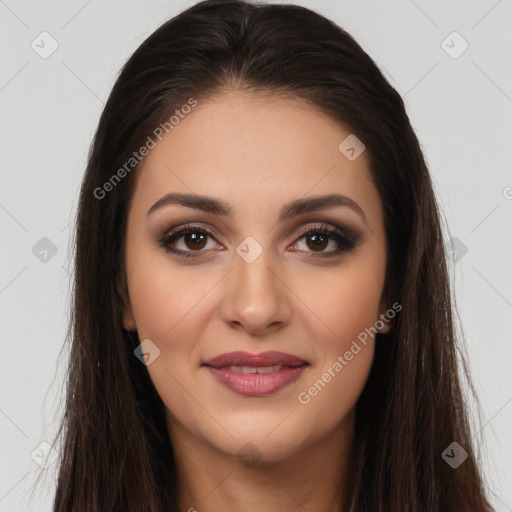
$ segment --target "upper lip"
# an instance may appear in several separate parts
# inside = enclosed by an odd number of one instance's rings
[[[307,361],[290,354],[274,351],[263,352],[256,354],[252,354],[248,352],[240,351],[236,351],[222,354],[206,361],[202,364],[217,368],[236,366],[241,366],[260,367],[281,365],[284,366],[296,367],[308,364]]]

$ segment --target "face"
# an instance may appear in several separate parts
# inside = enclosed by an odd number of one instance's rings
[[[338,146],[351,133],[349,127],[335,122],[304,101],[227,91],[199,104],[150,151],[138,173],[128,217],[126,248],[126,274],[129,296],[124,318],[124,328],[137,331],[148,353],[148,372],[165,405],[172,443],[193,439],[232,456],[250,441],[267,460],[276,460],[304,449],[352,425],[354,407],[368,377],[374,353],[374,331],[368,330],[388,308],[382,300],[386,261],[386,241],[380,195],[371,180],[366,152],[354,159],[352,152],[342,153]],[[380,332],[390,330],[379,321]]]

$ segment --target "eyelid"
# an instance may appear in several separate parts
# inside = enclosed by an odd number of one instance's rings
[[[213,226],[209,225],[208,224],[206,228],[204,225],[192,223],[185,223],[185,224],[168,228],[162,232],[161,238],[169,238],[175,236],[186,234],[190,231],[197,231],[206,233],[209,236],[216,239],[223,238],[216,230]]]
[[[311,223],[308,223],[300,228],[295,237],[297,240],[303,237],[303,235],[313,231],[326,229],[335,231],[336,233],[349,239],[355,239],[359,238],[359,233],[351,228],[343,224],[337,225],[322,221],[322,222],[317,223],[321,226],[311,226]]]
[[[305,221],[301,222],[299,228],[295,226],[288,230],[284,236],[287,238],[293,235],[296,237],[300,236],[308,232],[312,229],[320,229],[326,227],[336,230],[348,238],[355,238],[362,234],[360,228],[355,228],[344,222],[336,219],[324,219],[313,221]],[[173,225],[172,223],[161,230],[159,230],[160,236],[173,235],[189,229],[195,229],[205,231],[219,239],[226,238],[219,233],[215,227],[208,223],[203,221],[193,222]],[[312,226],[313,223],[317,225]]]

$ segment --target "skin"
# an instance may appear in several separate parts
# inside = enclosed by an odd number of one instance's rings
[[[298,393],[307,391],[367,327],[373,326],[389,306],[382,299],[386,259],[386,240],[381,200],[370,176],[366,152],[351,162],[337,148],[351,132],[349,127],[336,122],[302,100],[229,90],[200,103],[148,154],[138,174],[129,211],[125,259],[129,297],[124,316],[124,328],[138,331],[140,340],[151,339],[161,353],[146,367],[165,405],[170,436],[177,458],[179,501],[182,510],[274,512],[303,510],[332,512],[343,495],[347,463],[354,432],[354,407],[368,377],[373,357],[375,340],[371,336],[358,354],[306,405],[298,402]],[[221,385],[201,363],[217,355],[237,350],[255,353],[271,350],[294,354],[311,364],[295,382],[274,394],[263,397],[244,397]],[[362,208],[367,222],[347,205],[300,214],[278,223],[279,209],[291,200],[334,193],[348,196]],[[147,214],[152,205],[169,192],[204,194],[231,204],[230,218],[177,205],[168,205]],[[347,226],[361,235],[354,249],[334,255],[337,244],[333,238],[316,250],[310,236],[297,236],[301,227],[318,228],[321,224]],[[175,240],[174,247],[199,254],[199,258],[181,258],[165,251],[157,241],[163,234],[190,222],[216,233],[198,246],[182,237]],[[235,250],[248,235],[254,238],[264,251],[249,264]],[[251,465],[236,455],[244,447],[254,456]],[[333,256],[314,259],[319,252]]]

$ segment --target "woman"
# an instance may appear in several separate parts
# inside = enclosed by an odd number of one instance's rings
[[[459,374],[449,285],[439,215],[428,169],[398,93],[388,84],[372,60],[347,33],[322,16],[296,5],[253,5],[242,0],[210,0],[196,4],[162,26],[140,46],[121,71],[101,117],[83,182],[78,210],[71,355],[66,410],[61,427],[63,447],[54,511],[283,511],[490,511],[475,456]]]

